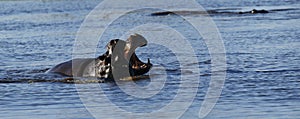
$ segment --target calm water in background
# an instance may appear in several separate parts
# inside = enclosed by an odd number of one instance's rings
[[[299,21],[300,15],[300,2],[296,0],[284,1],[263,1],[255,0],[241,1],[231,0],[227,1],[219,0],[204,1],[198,0],[201,5],[208,10],[215,10],[227,13],[216,13],[211,15],[219,29],[225,44],[227,61],[227,75],[222,94],[214,109],[206,118],[300,118],[300,113],[300,39],[300,25]],[[75,85],[59,82],[63,77],[43,73],[56,64],[72,58],[72,47],[78,30],[85,17],[100,1],[83,1],[72,0],[66,1],[0,1],[0,93],[0,118],[94,118],[83,105],[77,93]],[[178,77],[180,73],[175,56],[166,47],[148,44],[149,46],[138,50],[137,54],[144,61],[150,57],[155,65],[164,65],[168,74],[168,79],[162,92],[147,100],[133,99],[121,92],[119,88],[112,83],[100,83],[101,87],[106,93],[110,100],[123,109],[134,112],[149,112],[156,110],[169,103],[174,97],[180,83]],[[210,57],[203,41],[186,27],[171,20],[178,19],[173,15],[156,17],[150,16],[147,12],[142,14],[137,12],[121,19],[128,20],[133,17],[139,18],[143,17],[145,21],[159,19],[170,24],[175,28],[181,29],[199,47],[194,47],[197,54],[201,71],[200,86],[195,100],[189,109],[182,118],[196,118],[208,86],[210,79]],[[272,12],[266,14],[236,14],[237,12],[255,9],[265,9]],[[152,81],[161,78],[162,70],[154,69],[150,72],[155,75]],[[109,32],[103,38],[110,39],[118,36],[122,31]],[[130,27],[130,23],[121,24],[114,23],[112,29]],[[139,85],[148,85],[149,79],[137,81]],[[103,52],[104,44],[99,44],[99,55]],[[85,85],[99,85],[97,84],[81,84]],[[194,75],[182,73],[186,75]]]

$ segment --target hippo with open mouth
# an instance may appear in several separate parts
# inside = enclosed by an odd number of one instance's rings
[[[142,62],[135,54],[135,49],[139,47],[147,46],[147,40],[142,36],[138,34],[132,35],[125,41],[118,39],[111,40],[106,46],[107,50],[104,54],[96,58],[73,59],[59,64],[52,68],[47,71],[49,73],[58,73],[66,76],[87,77],[109,78],[112,79],[142,75],[146,73],[151,69],[152,65],[150,62],[149,57],[147,63]]]

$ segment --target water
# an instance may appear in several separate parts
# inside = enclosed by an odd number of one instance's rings
[[[178,62],[174,54],[162,45],[149,44],[147,47],[138,49],[137,54],[144,62],[149,57],[156,66],[164,66],[166,69],[155,68],[150,71],[151,81],[162,83],[163,75],[166,71],[168,75],[165,85],[161,92],[151,98],[141,99],[129,96],[122,92],[113,82],[101,83],[74,84],[63,81],[66,77],[43,73],[48,69],[61,62],[71,59],[74,41],[77,32],[86,15],[101,1],[94,0],[86,1],[73,0],[71,1],[0,1],[0,83],[0,118],[95,118],[85,106],[77,93],[76,86],[89,87],[100,86],[110,100],[116,105],[128,111],[138,113],[156,111],[171,102],[179,89],[180,81],[179,76],[183,75],[194,79],[193,71],[184,68],[184,73],[180,74]],[[212,111],[206,118],[300,118],[300,65],[300,54],[299,50],[300,44],[299,36],[300,30],[300,4],[298,0],[278,1],[265,1],[255,0],[241,1],[231,0],[227,1],[219,0],[203,1],[197,1],[207,10],[216,11],[211,16],[219,29],[226,49],[227,67],[225,84],[220,98]],[[197,87],[198,91],[194,101],[182,118],[197,118],[202,103],[210,80],[210,56],[202,39],[195,35],[188,25],[178,24],[182,20],[173,15],[163,16],[150,16],[151,10],[141,12],[137,11],[121,19],[129,21],[131,17],[143,18],[140,22],[161,20],[161,22],[170,24],[173,28],[181,30],[185,35],[199,46],[194,46],[199,62],[188,65],[199,65],[201,72],[199,87],[190,86],[191,90]],[[121,23],[116,21],[102,38],[107,40],[115,37],[119,37],[134,24],[141,24],[137,22]],[[264,9],[271,12],[267,14],[236,14],[241,11],[248,11],[254,9]],[[143,79],[135,82],[141,86],[148,86],[150,79]],[[99,43],[98,54],[102,54],[104,45]],[[87,95],[91,101],[97,99],[97,95]],[[109,111],[110,107],[93,107]],[[90,89],[85,91],[92,94],[96,91]],[[189,17],[197,17],[197,14],[189,14]],[[131,86],[125,82],[123,86]],[[120,117],[118,114],[111,117]],[[124,29],[114,29],[120,27]]]

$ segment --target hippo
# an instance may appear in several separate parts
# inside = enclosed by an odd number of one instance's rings
[[[193,15],[200,14],[204,15],[209,14],[213,15],[218,14],[262,14],[269,13],[269,11],[263,9],[261,10],[253,9],[250,11],[240,12],[224,11],[215,10],[199,11],[184,11],[186,10],[178,11],[166,11],[156,12],[149,14],[152,16],[161,16],[174,15],[178,14],[179,15]]]
[[[142,36],[138,34],[134,34],[129,37],[126,41],[118,39],[114,39],[109,42],[106,46],[107,51],[102,55],[95,58],[85,58],[73,59],[59,64],[48,70],[47,73],[56,73],[67,76],[74,77],[89,77],[106,78],[113,79],[131,76],[137,76],[142,75],[148,72],[152,67],[149,57],[147,63],[142,62],[135,53],[135,49],[139,47],[147,46],[147,40]]]
[[[266,13],[270,13],[268,11],[263,9],[262,10],[258,10],[254,9],[253,10],[244,12],[239,12],[239,14],[245,14],[249,13],[253,14],[264,13],[262,14]]]

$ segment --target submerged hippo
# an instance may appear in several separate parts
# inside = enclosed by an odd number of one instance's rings
[[[270,13],[268,11],[263,9],[262,10],[258,10],[254,9],[253,10],[244,12],[239,12],[239,14],[245,14],[249,13],[253,14],[264,13]]]
[[[261,10],[254,9],[250,11],[240,12],[225,11],[215,10],[199,11],[184,11],[186,10],[178,11],[163,11],[151,13],[151,16],[161,16],[174,15],[178,14],[179,15],[193,15],[200,14],[204,15],[209,14],[213,15],[218,14],[256,14],[263,13],[261,14],[268,13],[270,12],[268,11],[263,9]]]
[[[144,37],[138,34],[132,35],[125,41],[118,39],[111,40],[106,46],[107,50],[104,54],[96,58],[75,59],[65,62],[61,63],[50,69],[46,72],[53,73],[57,73],[68,76],[90,77],[109,78],[120,78],[130,76],[135,76],[142,75],[146,73],[151,69],[152,65],[149,59],[147,63],[142,62],[135,54],[135,49],[138,47],[142,47],[147,45],[147,41]]]

